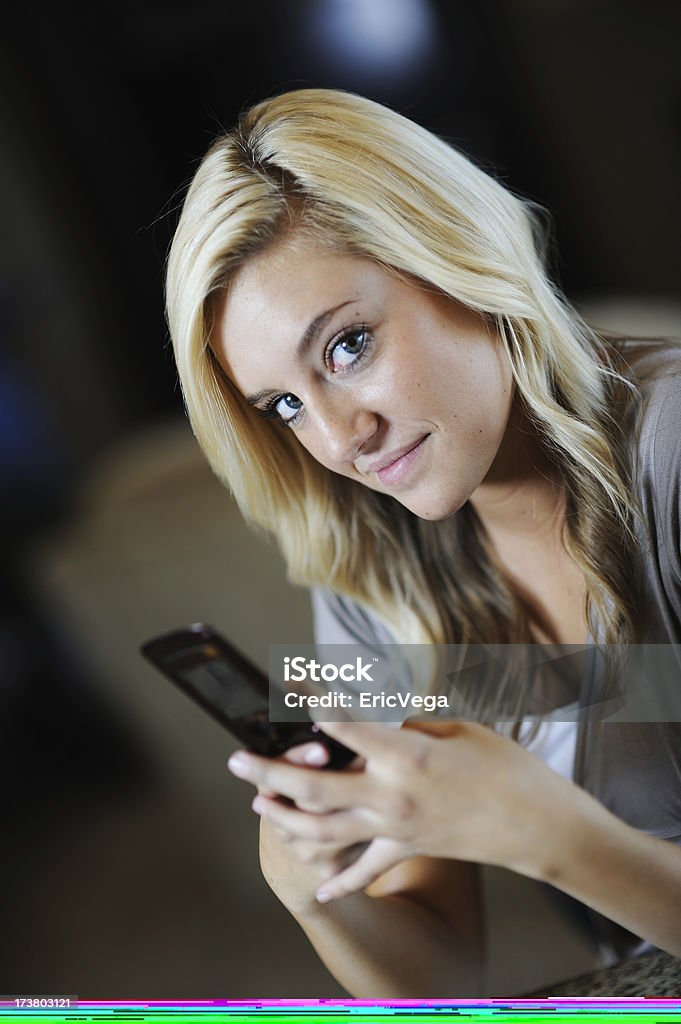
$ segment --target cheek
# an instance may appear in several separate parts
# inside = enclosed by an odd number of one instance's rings
[[[351,467],[348,471],[340,470],[337,462],[333,462],[329,455],[327,447],[310,431],[305,437],[298,435],[297,439],[300,444],[317,463],[334,474],[364,481]]]
[[[471,352],[466,364],[453,373],[451,379],[456,382],[449,390],[442,388],[441,399],[450,416],[450,420],[460,441],[469,451],[477,453],[497,448],[501,442],[509,416],[513,392],[513,382],[509,362],[501,347],[483,343],[477,350]]]
[[[314,436],[308,433],[307,436],[296,435],[297,439],[300,444],[316,462],[327,468],[330,468],[324,458],[323,450]]]

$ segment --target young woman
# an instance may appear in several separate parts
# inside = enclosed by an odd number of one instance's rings
[[[257,105],[207,153],[189,190],[170,255],[167,288],[169,322],[189,417],[204,452],[251,522],[277,537],[293,580],[313,588],[320,641],[415,644],[590,644],[678,643],[681,639],[681,387],[675,347],[607,343],[586,326],[551,285],[541,261],[541,237],[531,208],[430,133],[374,102],[335,91],[301,89]],[[624,952],[648,943],[681,955],[681,737],[678,723],[606,724],[586,720],[516,742],[528,708],[518,679],[517,728],[511,736],[477,722],[429,720],[396,730],[377,723],[335,723],[322,727],[359,754],[353,771],[319,771],[326,751],[314,743],[276,762],[239,752],[229,762],[233,771],[259,788],[253,807],[261,817],[261,862],[265,876],[339,981],[358,998],[484,993],[484,938],[477,865],[493,863],[550,883],[585,906],[595,929]]]

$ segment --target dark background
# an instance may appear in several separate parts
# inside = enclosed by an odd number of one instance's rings
[[[0,596],[0,690],[3,817],[12,840],[5,843],[5,941],[45,876],[44,849],[62,843],[74,818],[158,784],[156,766],[115,707],[84,682],[88,670],[78,648],[66,638],[28,568],[37,547],[77,517],[82,488],[113,444],[183,414],[163,313],[163,263],[185,186],[212,137],[250,103],[286,89],[310,85],[348,88],[385,102],[454,142],[513,189],[547,206],[553,214],[553,271],[571,297],[584,303],[616,300],[653,310],[678,304],[681,155],[680,7],[673,2],[612,0],[291,0],[120,2],[15,5],[11,22],[0,35],[0,502],[2,589]],[[51,976],[27,933],[0,962],[0,991],[80,986],[77,952],[69,975]],[[99,996],[128,994],[129,975],[112,973],[86,976],[119,986]],[[206,978],[197,973],[178,980],[180,994],[201,996]],[[159,974],[149,995],[171,995]]]

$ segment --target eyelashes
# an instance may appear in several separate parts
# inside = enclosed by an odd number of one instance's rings
[[[324,354],[325,365],[334,372],[340,372],[353,370],[369,352],[373,343],[373,338],[365,324],[350,328],[346,328],[330,342]],[[344,350],[344,354],[356,357],[350,363],[346,363],[333,370],[333,357],[337,349]],[[350,351],[349,343],[352,339],[363,339],[357,352]]]
[[[374,344],[374,339],[366,325],[356,325],[344,329],[331,340],[324,353],[324,365],[334,374],[345,374],[353,372],[369,354]],[[288,392],[273,395],[264,406],[255,410],[261,418],[272,420],[285,429],[298,425],[304,412],[304,407],[296,396]],[[298,410],[293,410],[288,406],[293,415],[286,417],[282,416],[278,406],[285,400],[292,400],[299,403]],[[351,361],[334,368],[334,354],[337,349],[343,351],[344,355],[351,357]]]
[[[257,408],[256,411],[260,417],[264,419],[273,420],[280,426],[286,428],[292,426],[299,417],[299,413],[296,413],[291,417],[287,419],[283,418],[278,411],[279,402],[287,398],[295,398],[295,396],[289,393],[272,396],[268,401],[264,408]],[[300,410],[302,413],[302,404]]]

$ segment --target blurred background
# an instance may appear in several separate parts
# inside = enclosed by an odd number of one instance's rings
[[[142,661],[136,649],[147,636],[199,619],[217,624],[254,659],[266,665],[268,643],[310,639],[308,595],[287,585],[278,553],[251,534],[205,466],[184,418],[163,315],[163,263],[186,185],[213,136],[250,103],[292,87],[321,86],[351,89],[392,106],[452,141],[514,189],[552,210],[553,271],[569,295],[600,326],[639,334],[680,333],[681,121],[680,7],[664,0],[468,0],[173,0],[65,3],[17,5],[0,38],[0,501],[2,584],[0,595],[0,782],[3,809],[0,992],[108,998],[338,996],[343,994],[259,876],[250,792],[225,771],[232,740]],[[492,995],[527,991],[586,969],[597,953],[542,889],[498,871],[485,874],[492,949]]]

